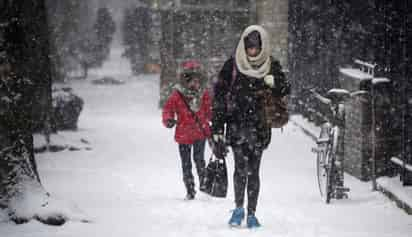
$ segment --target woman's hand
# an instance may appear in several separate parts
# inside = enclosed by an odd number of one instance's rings
[[[223,135],[218,134],[214,134],[212,137],[212,149],[215,156],[219,159],[224,159],[226,156],[228,152],[228,148],[227,148],[225,140]]]
[[[274,86],[274,76],[272,75],[266,75],[264,78],[264,80],[265,84],[269,86],[271,88],[275,87]]]

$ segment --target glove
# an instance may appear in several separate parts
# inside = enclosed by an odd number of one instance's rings
[[[169,128],[173,128],[175,125],[177,121],[174,119],[168,119],[166,122],[166,127]]]
[[[274,87],[274,79],[273,75],[266,75],[264,78],[264,80],[265,84],[272,88]]]
[[[225,140],[223,135],[216,135],[216,134],[212,136],[212,150],[217,159],[224,159],[226,156],[228,152],[228,148],[227,148]]]
[[[290,94],[291,88],[290,89],[291,85],[288,83],[287,83],[281,88],[280,93],[281,96],[285,96],[289,94]]]

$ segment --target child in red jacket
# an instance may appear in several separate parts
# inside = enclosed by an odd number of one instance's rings
[[[175,140],[178,144],[179,151],[182,164],[183,175],[183,179],[187,192],[186,199],[190,200],[194,199],[196,193],[194,179],[192,172],[191,151],[193,148],[193,157],[199,179],[199,184],[202,185],[205,169],[205,161],[204,157],[205,143],[206,139],[210,137],[211,131],[210,132],[209,122],[211,118],[211,97],[206,87],[207,79],[202,72],[200,63],[196,61],[189,61],[182,64],[183,71],[180,76],[180,82],[175,86],[174,90],[164,105],[162,116],[163,124],[168,128],[173,128],[176,124],[175,135]]]

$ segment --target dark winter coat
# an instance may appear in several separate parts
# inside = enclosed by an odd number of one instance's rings
[[[211,133],[209,125],[209,122],[211,118],[211,98],[207,90],[204,91],[201,99],[199,111],[195,111],[195,113],[198,118],[202,128],[200,128],[195,119],[184,100],[183,94],[177,90],[175,90],[164,104],[162,116],[163,123],[166,127],[167,120],[177,118],[177,123],[175,133],[175,139],[177,143],[182,144],[192,144],[196,141],[205,139],[209,137]]]
[[[224,134],[225,123],[226,125],[226,140],[230,145],[248,143],[254,147],[264,149],[267,147],[271,139],[271,128],[266,124],[263,112],[263,98],[258,92],[271,87],[264,83],[263,78],[255,78],[242,74],[234,65],[234,57],[226,61],[219,75],[217,83],[215,84],[213,105],[212,112],[212,130],[213,134]],[[274,76],[275,85],[272,89],[272,93],[276,96],[284,96],[290,93],[290,85],[286,80],[280,64],[272,58],[270,74]],[[234,74],[236,78],[232,80]],[[235,74],[233,70],[236,70]]]

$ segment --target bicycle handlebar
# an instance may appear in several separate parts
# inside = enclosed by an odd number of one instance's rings
[[[313,88],[309,90],[315,97],[316,98],[320,101],[325,104],[329,105],[333,102],[331,100],[323,96],[317,92],[315,92],[317,91]]]
[[[364,90],[357,90],[359,91],[355,91],[350,93],[350,97],[353,97],[361,95],[368,95],[369,93],[368,91]]]
[[[332,99],[326,98],[328,97],[323,96],[316,91],[315,88],[311,88],[313,89],[309,89],[309,90],[315,97],[316,98],[320,101],[325,104],[330,105],[332,104]],[[369,93],[368,91],[364,90],[360,90],[352,92],[347,92],[346,90],[338,89],[332,89],[328,91],[333,91],[338,92],[338,90],[342,90],[342,93],[348,93],[348,97],[352,98],[357,96],[364,95],[368,95]]]

